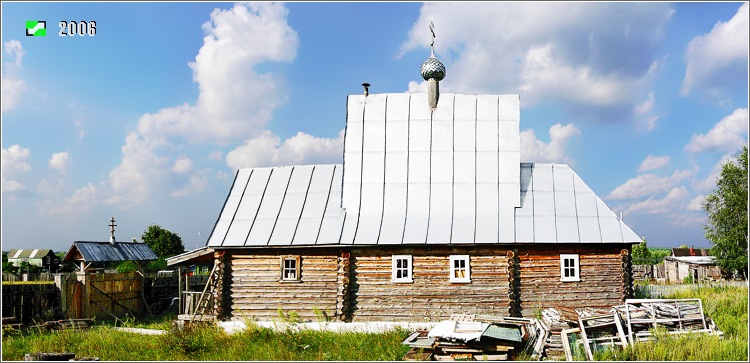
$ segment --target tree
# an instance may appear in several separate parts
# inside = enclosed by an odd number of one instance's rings
[[[651,264],[649,260],[651,257],[651,253],[647,246],[647,242],[645,238],[646,237],[642,237],[642,242],[632,247],[632,256],[634,264]]]
[[[717,183],[717,189],[707,196],[702,208],[708,213],[707,223],[704,227],[706,238],[712,243],[711,254],[716,256],[717,265],[726,273],[736,271],[747,279],[748,252],[748,147],[744,146],[737,158],[723,165],[721,173]]]
[[[185,252],[185,249],[180,236],[157,225],[150,225],[142,236],[142,242],[146,243],[155,253],[159,258],[166,258]]]

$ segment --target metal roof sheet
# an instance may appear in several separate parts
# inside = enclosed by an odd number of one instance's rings
[[[78,250],[83,258],[85,262],[102,262],[125,261],[149,261],[159,259],[147,244],[136,242],[116,242],[114,245],[108,242],[75,241],[63,261],[70,261],[73,257],[73,251]]]
[[[520,105],[518,95],[476,95],[442,94],[436,111],[430,115],[425,94],[372,94],[348,96],[344,165],[314,165],[240,169],[207,245],[213,247],[273,246],[508,243],[631,243],[640,241],[566,164],[520,164]]]
[[[16,259],[23,258],[27,259],[32,258],[40,259],[49,254],[54,252],[50,249],[11,249],[7,255],[9,259]]]

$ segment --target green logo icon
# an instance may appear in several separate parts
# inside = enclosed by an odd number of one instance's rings
[[[26,36],[46,36],[46,21],[26,20]]]

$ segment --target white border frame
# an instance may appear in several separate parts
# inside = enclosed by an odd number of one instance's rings
[[[560,281],[565,282],[574,282],[581,281],[580,276],[580,258],[578,254],[560,254]],[[572,277],[564,277],[564,261],[567,259],[573,259],[575,264],[574,269],[576,276]]]
[[[450,255],[449,260],[449,264],[450,282],[455,283],[470,283],[471,281],[470,259],[470,255]],[[456,278],[454,272],[455,272],[454,261],[458,260],[466,260],[466,278]]]
[[[392,255],[392,271],[391,282],[398,283],[413,283],[413,260],[412,255]],[[396,261],[400,259],[408,259],[408,278],[396,278]]]

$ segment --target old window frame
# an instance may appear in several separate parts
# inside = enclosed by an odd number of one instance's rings
[[[455,283],[471,283],[470,259],[470,255],[450,255],[449,260],[450,282]],[[461,271],[465,272],[463,277],[461,277],[456,275]],[[457,264],[460,265],[463,263],[463,266],[456,266]]]
[[[413,283],[413,260],[412,255],[392,255],[392,271],[391,282],[396,283]],[[403,261],[407,261],[407,266],[403,266]],[[406,273],[406,277],[402,276],[405,271]],[[398,277],[400,271],[401,273],[401,277]],[[401,261],[401,264],[398,262]]]
[[[288,255],[286,256],[281,256],[280,261],[280,282],[301,282],[301,256],[297,255]],[[294,267],[287,267],[286,261],[294,262]],[[293,271],[294,275],[295,276],[291,277],[286,273]]]
[[[580,256],[577,254],[560,254],[560,281],[565,282],[575,282],[580,281]],[[574,262],[571,267],[570,261]],[[566,272],[569,274],[566,276]]]

